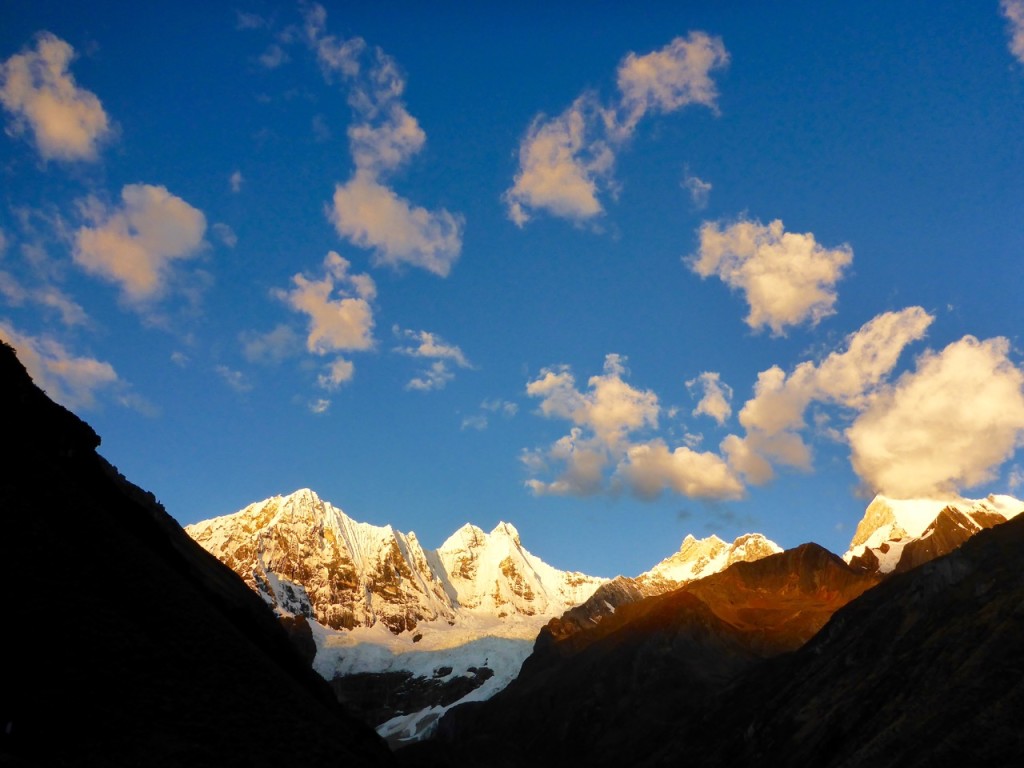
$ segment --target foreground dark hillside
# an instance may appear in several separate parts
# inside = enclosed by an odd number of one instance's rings
[[[297,654],[265,605],[236,575],[196,545],[149,495],[126,481],[94,451],[100,441],[91,428],[37,390],[9,347],[0,343],[0,408],[5,458],[0,470],[0,571],[6,591],[4,629],[0,640],[4,670],[0,694],[0,765],[153,766],[390,765],[391,756],[377,736],[340,709],[327,686]]]
[[[954,552],[866,590],[874,582],[812,544],[730,570],[666,595],[623,606],[594,628],[558,641],[542,637],[518,680],[488,702],[457,708],[443,718],[437,739],[397,753],[409,766],[527,766],[550,764],[613,766],[814,766],[824,768],[901,768],[943,765],[996,766],[1019,765],[1024,752],[1024,569],[1024,516],[977,534]]]
[[[675,765],[697,747],[708,765],[749,765],[896,768],[943,765],[994,766],[1019,765],[1024,754],[1024,574],[1024,516],[976,534],[953,553],[890,579],[837,613],[823,631],[797,652],[762,667],[705,717],[688,724],[679,737],[666,742],[650,765]]]
[[[672,737],[681,725],[702,716],[719,691],[765,659],[800,647],[822,627],[835,610],[878,582],[876,575],[856,571],[817,545],[809,544],[753,562],[740,564],[664,595],[622,605],[591,629],[573,632],[558,639],[543,631],[519,678],[488,702],[456,708],[441,721],[437,742],[400,753],[410,766],[435,760],[442,764],[473,766],[520,766],[545,764],[634,765]]]

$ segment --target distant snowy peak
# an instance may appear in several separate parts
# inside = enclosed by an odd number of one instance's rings
[[[620,576],[598,587],[590,597],[548,623],[543,631],[547,638],[558,641],[596,625],[625,605],[675,590],[685,585],[722,571],[737,562],[752,562],[783,551],[781,547],[760,534],[749,533],[739,537],[730,544],[713,535],[701,540],[687,534],[677,552],[636,578]]]
[[[232,568],[274,607],[284,613],[302,614],[333,630],[369,627],[379,622],[395,633],[410,630],[422,622],[442,619],[452,624],[466,612],[501,618],[514,615],[555,615],[585,599],[605,580],[555,569],[523,549],[516,527],[502,521],[489,535],[473,524],[461,527],[436,551],[424,550],[414,533],[404,534],[393,529],[357,522],[306,488],[286,496],[278,496],[249,505],[241,511],[186,527],[186,531],[201,545]]]
[[[680,550],[637,578],[640,583],[676,585],[700,579],[723,570],[734,563],[743,561],[750,562],[781,552],[782,548],[762,535],[755,533],[747,533],[730,544],[713,535],[701,540],[689,535],[683,540]]]
[[[1010,519],[1024,511],[1024,502],[1008,495],[994,495],[978,500],[955,497],[932,499],[896,499],[879,495],[872,500],[856,530],[844,560],[852,565],[884,573],[902,572],[951,551],[979,531]]]

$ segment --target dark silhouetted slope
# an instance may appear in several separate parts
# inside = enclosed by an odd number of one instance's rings
[[[126,481],[95,452],[100,440],[90,427],[37,390],[9,347],[0,345],[0,409],[6,458],[0,470],[0,567],[6,592],[2,653],[5,671],[0,691],[0,763],[15,765],[164,766],[389,765],[392,758],[376,735],[339,708],[327,686],[297,653],[268,609],[232,572],[196,545],[149,495]]]
[[[877,582],[875,575],[855,571],[819,546],[810,544],[750,563],[742,563],[666,594],[623,605],[591,629],[574,632],[560,640],[543,632],[517,680],[488,702],[456,708],[442,721],[435,751],[450,749],[452,765],[487,766],[554,764],[631,765],[650,754],[683,723],[701,716],[720,691],[764,658],[792,650],[807,641],[835,611]],[[402,756],[412,765],[430,758],[428,745]]]

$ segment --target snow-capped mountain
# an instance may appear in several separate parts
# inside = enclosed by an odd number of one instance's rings
[[[304,615],[335,631],[381,624],[394,634],[412,630],[422,622],[441,620],[450,623],[467,614],[503,617],[515,615],[556,615],[587,598],[605,579],[555,569],[525,550],[513,525],[501,522],[489,535],[469,524],[458,530],[436,552],[422,548],[415,534],[358,522],[304,488],[287,496],[277,496],[248,506],[237,513],[186,526],[186,531],[201,545],[232,568],[279,613]]]
[[[852,538],[849,549],[842,558],[849,564],[886,574],[906,571],[953,550],[980,530],[1005,522],[1024,511],[1024,502],[1007,495],[994,495],[978,500],[955,497],[943,499],[896,499],[878,495],[870,503]]]
[[[304,616],[317,649],[313,667],[333,685],[338,696],[369,713],[380,733],[395,743],[421,737],[446,709],[458,702],[488,698],[514,678],[543,624],[590,597],[606,579],[558,570],[525,550],[515,527],[502,521],[489,533],[467,523],[436,550],[423,549],[415,534],[355,521],[307,488],[250,505],[236,513],[187,526],[185,530],[203,547],[238,573],[280,615]],[[387,677],[387,707],[378,703],[382,678]]]

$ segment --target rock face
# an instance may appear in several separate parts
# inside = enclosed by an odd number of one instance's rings
[[[4,529],[0,541],[0,576],[13,590],[9,624],[0,635],[0,650],[9,667],[17,666],[0,687],[0,763],[7,765],[173,766],[254,765],[392,765],[391,755],[373,732],[340,708],[326,685],[296,653],[270,611],[235,575],[196,545],[151,495],[131,484],[95,452],[100,440],[90,427],[37,390],[9,347],[0,343],[0,420],[7,452],[0,470],[0,508]]]
[[[992,495],[980,500],[959,499],[894,499],[879,495],[871,502],[858,526],[844,559],[853,566],[885,574],[904,572],[954,550],[978,532],[1012,518],[1024,511],[1024,502],[1006,495]]]
[[[561,640],[576,632],[593,627],[624,605],[671,591],[691,582],[719,572],[738,562],[753,562],[782,551],[780,547],[760,534],[745,534],[729,544],[714,535],[700,540],[688,534],[677,552],[636,578],[619,576],[598,588],[589,599],[549,622],[543,631],[540,639],[542,643],[550,639]]]
[[[335,631],[382,624],[395,635],[414,629],[420,623],[441,620],[453,624],[469,614],[497,617],[556,615],[586,599],[606,580],[553,568],[524,549],[515,527],[502,522],[489,534],[472,524],[461,527],[437,551],[424,550],[414,533],[403,534],[390,527],[357,522],[307,489],[252,504],[237,513],[191,525],[185,529],[198,543],[240,575],[245,582],[281,613],[303,615]]]

